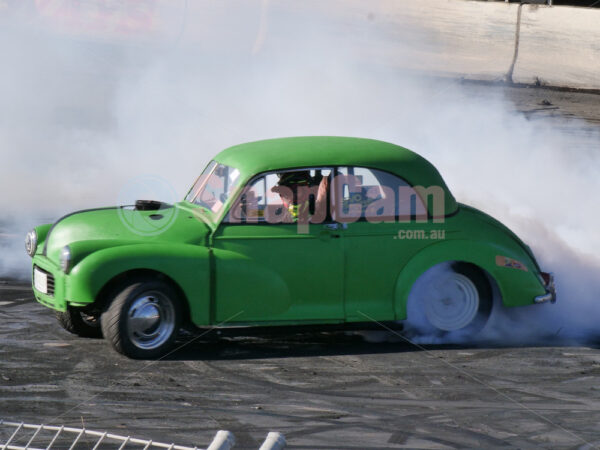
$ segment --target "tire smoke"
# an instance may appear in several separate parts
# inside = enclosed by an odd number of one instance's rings
[[[439,169],[458,200],[484,210],[509,226],[532,247],[543,269],[555,272],[558,286],[558,303],[495,312],[479,339],[484,342],[520,344],[597,341],[600,294],[600,238],[597,194],[600,190],[600,133],[585,123],[563,118],[533,118],[517,113],[501,88],[472,85],[400,70],[375,57],[377,42],[392,39],[384,21],[384,5],[373,14],[358,14],[351,25],[336,20],[335,10],[324,8],[298,10],[286,3],[246,2],[235,9],[225,6],[185,8],[185,2],[173,2],[171,9],[165,5],[155,27],[134,37],[68,29],[69,25],[29,10],[2,17],[0,31],[0,53],[5,70],[0,73],[0,184],[3,194],[0,198],[0,276],[29,277],[29,260],[23,249],[22,238],[32,225],[51,222],[71,210],[115,204],[121,188],[136,176],[157,175],[170,181],[181,198],[214,153],[232,144],[266,138],[299,135],[345,135],[381,139],[411,148],[430,160]],[[460,340],[443,336],[439,342]]]

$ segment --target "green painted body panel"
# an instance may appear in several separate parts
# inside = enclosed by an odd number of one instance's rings
[[[363,139],[318,137],[279,139],[245,144],[224,150],[214,159],[240,169],[244,184],[258,173],[286,168],[348,166],[371,167],[393,173],[416,185],[444,187],[446,216],[443,221],[378,223],[356,222],[334,230],[326,224],[311,224],[308,233],[299,233],[296,224],[228,224],[219,222],[236,197],[229,199],[220,217],[210,217],[200,208],[188,202],[180,202],[157,211],[135,211],[116,207],[85,211],[67,216],[54,224],[37,227],[38,248],[32,263],[55,277],[54,297],[34,291],[37,299],[46,306],[63,311],[70,304],[80,306],[96,302],[100,293],[115,278],[130,271],[147,270],[165,275],[180,289],[187,303],[191,322],[200,327],[219,323],[261,325],[362,322],[368,317],[378,320],[401,320],[406,318],[406,301],[414,283],[429,267],[445,261],[464,261],[480,266],[497,285],[505,306],[531,305],[535,296],[546,293],[538,274],[540,270],[530,249],[513,233],[495,219],[467,205],[458,204],[433,166],[415,153],[392,144]],[[163,232],[147,235],[138,231],[135,220],[149,221],[152,214],[164,215],[155,222],[159,228],[162,220],[169,221]],[[61,250],[67,244],[72,252],[71,270],[66,274],[60,269],[59,258]],[[440,239],[401,239],[398,232],[431,233],[444,233]],[[520,261],[526,270],[498,265],[496,259],[499,255]]]
[[[35,291],[40,302],[59,310],[65,310],[67,303],[82,305],[93,303],[104,286],[119,274],[134,270],[148,270],[161,273],[172,279],[180,288],[188,301],[192,321],[202,323],[209,323],[209,251],[206,245],[210,227],[195,214],[193,208],[185,204],[175,204],[168,210],[158,211],[166,215],[164,220],[172,220],[171,224],[164,232],[154,236],[139,235],[127,220],[133,212],[124,210],[120,218],[118,208],[104,208],[74,213],[60,220],[52,227],[48,241],[38,243],[38,250],[33,259],[33,264],[51,273],[55,278],[55,294],[53,298]],[[73,254],[72,268],[68,274],[63,274],[59,267],[60,250],[68,244]],[[158,212],[156,211],[139,212],[144,217]],[[46,226],[35,228],[38,233],[50,227]],[[177,211],[172,216],[166,211]]]
[[[395,308],[395,289],[398,277],[402,268],[411,256],[429,245],[429,241],[416,239],[406,240],[398,239],[398,231],[403,230],[420,229],[418,230],[438,229],[432,224],[413,224],[384,223],[376,224],[366,222],[348,223],[348,228],[344,230],[343,237],[345,253],[345,286],[346,312],[348,319],[352,321],[365,321],[365,315],[376,320],[392,320],[396,317]]]
[[[176,283],[180,288],[188,301],[191,316],[191,320],[195,323],[209,323],[210,288],[209,251],[206,247],[197,245],[159,243],[161,244],[129,245],[103,249],[88,256],[67,275],[65,294],[68,301],[83,303],[94,300],[96,295],[107,282],[122,273],[133,270],[150,270],[164,274]]]
[[[81,244],[80,253],[75,254],[75,264],[97,246],[104,247],[112,247],[120,245],[146,244],[160,242],[188,243],[193,244],[204,244],[209,228],[190,211],[174,205],[167,209],[158,211],[135,211],[142,217],[135,219],[133,210],[121,208],[103,208],[75,213],[67,216],[56,223],[50,231],[50,239],[45,244],[45,254],[52,260],[58,260],[61,249],[66,245],[74,245],[79,242],[86,241],[94,241],[88,245]],[[170,221],[163,233],[152,235],[145,235],[145,227],[137,231],[135,221],[143,219],[157,213],[164,215],[163,221]]]
[[[234,321],[251,323],[260,321],[283,322],[304,320],[315,321],[329,320],[342,322],[344,318],[342,289],[343,279],[343,251],[340,238],[331,238],[332,232],[325,230],[322,225],[311,226],[308,234],[298,234],[296,224],[278,225],[221,225],[214,239],[216,267],[216,318],[219,323],[241,312]]]
[[[506,307],[532,305],[534,297],[545,293],[545,289],[539,278],[539,268],[531,252],[511,231],[489,216],[473,208],[459,204],[459,212],[454,216],[447,218],[443,226],[446,231],[446,239],[437,241],[428,241],[429,245],[416,252],[407,252],[410,256],[401,269],[395,288],[395,301],[396,319],[401,320],[406,319],[406,303],[413,284],[425,271],[434,265],[448,261],[460,261],[472,263],[484,270],[496,282],[501,294],[503,303]],[[523,270],[497,265],[496,260],[497,255],[512,258],[523,263],[527,270]]]

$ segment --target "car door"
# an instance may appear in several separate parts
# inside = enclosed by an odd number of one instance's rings
[[[280,179],[277,172],[270,172],[256,177],[248,183],[215,233],[213,243],[214,251],[215,321],[228,321],[232,316],[234,322],[251,323],[267,322],[272,323],[339,322],[344,320],[343,289],[343,251],[340,234],[328,218],[328,212],[315,223],[303,223],[299,220],[285,221],[280,213],[285,208],[279,194],[273,191]],[[330,179],[333,169],[307,168],[313,179],[320,177]],[[318,219],[316,211],[312,211],[311,219]]]
[[[335,179],[335,198],[334,218],[343,224],[343,240],[345,255],[345,273],[344,284],[346,321],[395,320],[394,299],[397,280],[403,265],[427,243],[423,240],[399,239],[399,231],[425,226],[411,219],[426,217],[426,210],[419,197],[406,181],[388,172],[362,167],[338,167]]]

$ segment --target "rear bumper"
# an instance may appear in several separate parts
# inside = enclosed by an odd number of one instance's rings
[[[546,275],[548,280],[545,284],[546,293],[535,297],[534,299],[534,303],[538,304],[547,302],[554,303],[556,302],[556,288],[553,273],[543,274]]]

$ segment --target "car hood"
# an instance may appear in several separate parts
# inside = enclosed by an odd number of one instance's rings
[[[92,243],[92,247],[96,249],[105,248],[112,246],[148,243],[174,243],[204,245],[210,228],[199,214],[195,214],[193,209],[183,207],[179,204],[170,205],[162,204],[159,209],[146,211],[127,206],[99,208],[75,212],[60,219],[53,225],[45,239],[43,253],[51,260],[58,261],[61,250],[64,246],[82,242]]]

